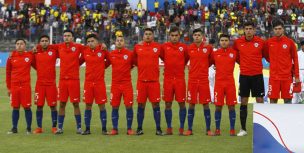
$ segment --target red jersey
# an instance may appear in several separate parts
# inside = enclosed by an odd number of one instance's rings
[[[100,82],[100,81],[104,82],[104,77],[105,69],[109,66],[107,58],[108,58],[108,52],[104,50],[102,50],[100,46],[98,46],[94,49],[92,49],[88,47],[84,50],[83,55],[84,60],[86,63],[85,81],[96,82]]]
[[[198,47],[197,45],[193,43],[188,48],[188,54],[190,62],[189,69],[189,81],[192,82],[204,81],[208,81],[209,71],[210,60],[213,49],[211,45],[206,45],[203,43]]]
[[[79,78],[79,74],[80,58],[85,47],[83,45],[74,43],[69,43],[69,45],[68,45],[65,43],[60,43],[62,44],[57,44],[56,47],[58,47],[58,52],[60,60],[60,79],[67,79],[78,80]]]
[[[187,64],[188,60],[187,48],[186,44],[180,43],[174,44],[170,42],[169,42],[162,44],[161,57],[164,62],[164,78],[167,79],[171,79],[175,78],[180,79],[185,79],[185,72],[184,74],[185,65]]]
[[[299,78],[299,70],[298,57],[296,47],[294,42],[290,39],[285,36],[283,36],[279,38],[277,37],[273,37],[267,40],[265,48],[269,55],[269,59],[268,60],[270,63],[270,78],[276,80],[290,80],[294,76],[298,78]]]
[[[131,82],[131,73],[130,73],[133,66],[133,52],[130,51],[124,48],[120,50],[117,50],[117,49],[109,53],[109,60],[111,65],[112,63],[112,83],[127,82]]]
[[[12,85],[16,84],[20,85],[21,84],[30,84],[30,73],[31,67],[33,64],[33,56],[32,52],[26,52],[28,51],[21,52],[13,51],[11,55],[8,59],[6,65],[6,84],[8,89],[10,90]]]
[[[43,50],[41,46],[39,44],[37,47],[37,53],[34,54],[35,62],[34,64],[37,71],[37,84],[44,85],[51,85],[56,84],[56,60],[58,57],[58,55],[57,48],[51,45],[50,44],[46,50]]]
[[[235,64],[237,56],[237,52],[233,49],[231,48],[223,49],[221,48],[216,51],[213,51],[212,54],[212,62],[215,66],[216,68],[215,81],[231,82],[234,83],[234,74],[233,76]]]
[[[141,81],[159,81],[159,62],[161,47],[161,45],[155,42],[148,43],[144,42],[143,43],[142,45],[135,45],[134,50],[134,61],[138,68],[138,80]]]
[[[238,55],[238,61],[240,65],[240,73],[241,75],[245,75],[252,76],[262,74],[263,67],[262,63],[262,59],[264,55],[264,49],[265,41],[260,38],[256,36],[254,36],[252,40],[246,40],[246,38],[244,36],[240,38],[236,40],[235,40],[233,49],[234,48],[237,51]]]

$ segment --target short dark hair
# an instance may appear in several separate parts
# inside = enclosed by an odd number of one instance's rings
[[[279,19],[275,20],[273,20],[272,23],[272,27],[274,28],[278,26],[280,26],[284,27],[284,25],[283,21],[282,21]]]
[[[179,32],[180,31],[178,27],[174,26],[170,28],[169,34],[173,32]]]
[[[209,44],[215,44],[215,39],[211,38],[209,41]]]
[[[86,41],[91,38],[93,38],[97,40],[99,40],[97,36],[98,35],[92,34],[90,34],[86,36]]]
[[[74,34],[72,30],[66,29],[68,30],[64,30],[63,33],[63,34],[68,32],[72,34],[72,35],[74,38]]]
[[[19,41],[21,40],[22,41],[26,44],[26,40],[22,38],[17,38],[15,42],[15,44]]]
[[[246,26],[251,26],[255,28],[255,23],[251,21],[248,21],[244,23],[243,25],[244,29]]]
[[[300,43],[301,47],[302,46],[304,45],[304,41],[303,39]]]
[[[219,40],[222,38],[228,38],[230,41],[230,35],[226,34],[221,34],[219,38]]]
[[[149,31],[153,33],[154,32],[152,28],[146,28],[145,27],[144,32]]]
[[[42,38],[48,38],[46,39],[50,40],[50,37],[47,35],[43,35],[39,37],[38,42],[40,42]]]
[[[201,32],[199,33],[203,34],[203,32],[200,28],[198,29],[193,30],[193,34],[198,33],[196,32]]]

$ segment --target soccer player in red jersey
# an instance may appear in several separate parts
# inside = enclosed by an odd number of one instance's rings
[[[83,135],[87,135],[91,133],[90,130],[90,125],[92,113],[91,108],[92,110],[92,105],[95,99],[95,103],[98,104],[100,111],[100,118],[102,125],[102,134],[106,135],[107,133],[106,125],[107,121],[107,115],[105,105],[107,101],[106,88],[104,80],[104,76],[105,70],[109,65],[109,63],[107,59],[108,55],[107,51],[102,49],[98,42],[99,42],[98,38],[95,34],[91,34],[86,37],[87,45],[88,47],[84,50],[83,55],[83,59],[80,61],[84,60],[86,64],[85,80],[84,87],[84,93],[83,100],[86,104],[84,119],[85,121],[86,129],[83,133]]]
[[[246,127],[247,111],[248,100],[251,91],[251,96],[256,98],[256,102],[263,103],[263,98],[265,95],[264,84],[262,59],[265,55],[264,51],[264,47],[265,41],[255,35],[255,26],[253,22],[249,21],[244,24],[245,36],[242,37],[234,41],[234,49],[238,52],[238,56],[237,60],[240,65],[239,90],[239,96],[241,96],[240,117],[241,124],[242,128],[238,134],[238,136],[243,136],[247,135]]]
[[[143,124],[146,102],[148,98],[151,103],[152,103],[154,118],[156,125],[156,135],[163,135],[161,128],[160,123],[161,116],[159,103],[160,101],[160,94],[159,71],[159,62],[161,47],[162,46],[154,41],[154,37],[153,30],[149,28],[144,29],[143,44],[139,44],[135,45],[134,50],[134,61],[138,68],[137,92],[137,99],[138,105],[137,118],[138,126],[137,131],[137,135],[143,135],[142,123]]]
[[[69,30],[64,30],[63,35],[64,43],[54,45],[58,48],[58,52],[60,60],[60,74],[59,85],[58,96],[60,103],[59,113],[58,118],[58,128],[56,134],[63,134],[63,126],[65,115],[65,108],[69,97],[71,103],[73,104],[74,109],[74,113],[76,121],[77,134],[82,134],[81,125],[81,115],[79,106],[80,98],[80,92],[79,69],[80,64],[81,66],[80,60],[84,47],[83,45],[74,43],[74,39],[73,32]]]
[[[111,135],[117,135],[118,133],[119,108],[122,97],[123,97],[124,103],[126,108],[127,130],[127,134],[130,135],[134,135],[134,131],[132,130],[133,114],[133,89],[131,79],[131,70],[133,66],[133,52],[130,51],[125,48],[125,42],[123,36],[119,36],[116,38],[115,45],[115,50],[111,51],[109,54],[109,59],[110,63],[112,66],[112,79],[111,94],[112,116],[112,120],[113,128],[110,134]]]
[[[164,62],[164,72],[163,95],[163,100],[165,101],[166,107],[165,112],[165,116],[167,124],[167,130],[166,135],[172,135],[173,133],[171,122],[172,122],[172,101],[175,99],[178,103],[180,108],[179,113],[180,123],[179,134],[183,136],[184,128],[184,124],[186,116],[187,111],[186,110],[185,101],[186,95],[185,70],[185,66],[188,61],[187,50],[187,45],[180,42],[180,32],[178,27],[171,27],[169,34],[170,41],[162,45],[161,57]]]
[[[8,91],[8,96],[10,96],[10,102],[13,109],[12,114],[12,122],[13,128],[7,133],[10,134],[16,133],[18,132],[17,128],[19,117],[20,104],[24,108],[25,112],[25,116],[27,125],[27,134],[31,134],[32,113],[31,108],[31,95],[30,74],[31,66],[33,66],[33,56],[32,52],[26,51],[26,41],[23,39],[17,39],[15,43],[17,49],[12,52],[7,61],[6,68],[6,83]]]
[[[221,134],[220,127],[222,108],[225,103],[224,101],[226,101],[226,105],[228,105],[230,122],[230,134],[231,136],[235,136],[235,128],[234,130],[236,114],[235,109],[235,105],[237,104],[236,97],[236,93],[234,77],[233,73],[234,71],[235,63],[237,59],[237,52],[233,49],[229,47],[230,40],[230,36],[226,34],[221,34],[219,40],[220,47],[217,51],[213,51],[212,54],[212,61],[211,63],[215,65],[216,68],[215,81],[214,98],[216,107],[215,113],[215,117],[216,127],[215,135],[219,135]]]
[[[57,108],[56,110],[57,102],[57,98],[56,75],[56,69],[55,71],[56,61],[58,54],[57,49],[51,45],[50,44],[50,40],[49,36],[45,35],[44,35],[39,38],[39,45],[37,46],[36,51],[34,55],[35,67],[37,71],[37,78],[35,90],[35,103],[37,106],[36,116],[37,124],[38,128],[33,132],[36,133],[41,133],[43,132],[42,128],[43,108],[46,99],[48,106],[49,106],[51,110],[52,126],[52,131],[54,134],[57,130],[56,125],[57,127]]]
[[[201,29],[195,29],[193,32],[193,42],[188,48],[188,54],[190,62],[189,69],[188,90],[188,94],[187,94],[189,106],[188,111],[188,131],[185,132],[184,135],[193,135],[192,129],[195,112],[195,104],[202,104],[204,109],[204,113],[206,125],[206,135],[212,136],[213,134],[210,128],[211,122],[211,118],[209,104],[211,100],[209,84],[209,78],[208,80],[209,74],[208,75],[211,57],[213,49],[211,45],[208,45],[203,42],[203,33]]]
[[[269,83],[268,96],[270,99],[270,103],[277,103],[278,98],[283,98],[285,103],[291,103],[293,92],[292,88],[293,86],[293,77],[296,83],[300,83],[299,74],[299,68],[298,57],[296,47],[294,41],[290,39],[284,35],[284,26],[283,22],[279,20],[275,20],[272,24],[275,36],[271,38],[266,41],[265,49],[269,56],[268,60],[270,63],[270,72]]]

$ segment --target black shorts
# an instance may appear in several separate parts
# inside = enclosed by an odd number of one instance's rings
[[[244,97],[249,97],[250,95],[250,90],[251,92],[251,96],[254,97],[264,97],[265,95],[264,83],[264,79],[262,74],[258,74],[260,75],[248,76],[244,75],[240,75],[239,82],[239,96]]]

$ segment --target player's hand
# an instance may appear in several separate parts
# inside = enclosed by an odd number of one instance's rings
[[[8,96],[9,98],[11,94],[11,92],[10,91],[7,92]]]
[[[300,83],[301,82],[299,78],[295,78],[295,83]]]

